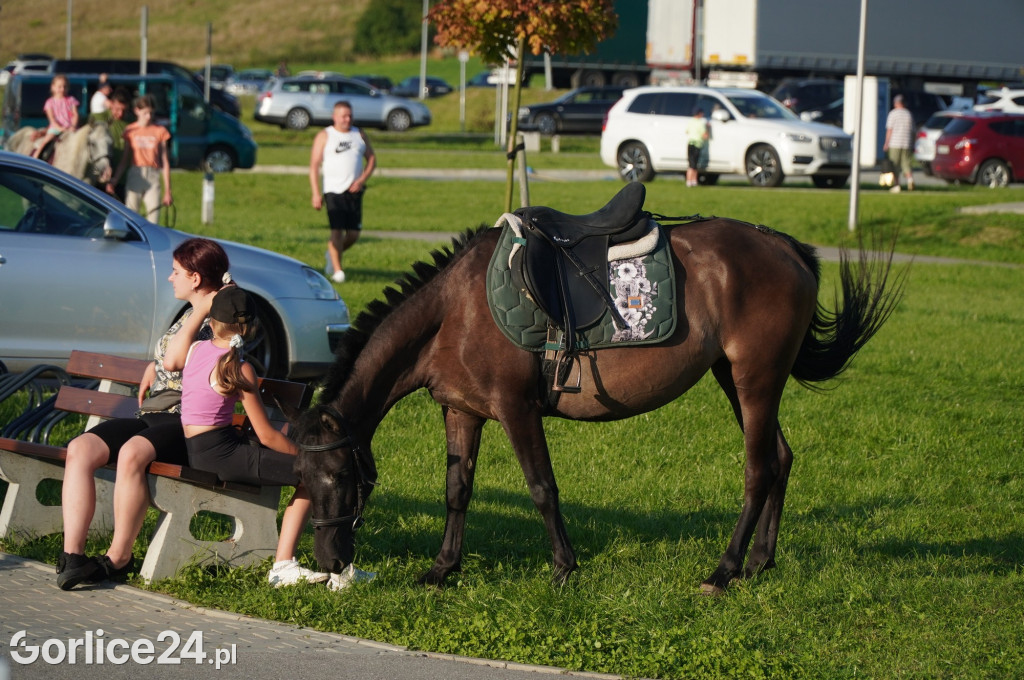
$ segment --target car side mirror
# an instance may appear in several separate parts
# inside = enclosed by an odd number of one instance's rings
[[[129,230],[124,217],[120,213],[113,212],[108,214],[104,222],[103,229],[103,238],[113,240],[123,240],[128,236]]]
[[[716,121],[723,122],[727,122],[732,119],[728,111],[724,109],[717,109],[712,112],[712,119]]]

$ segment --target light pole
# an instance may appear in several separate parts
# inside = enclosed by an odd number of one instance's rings
[[[73,0],[68,0],[67,7],[66,43],[65,59],[72,59],[72,20]]]

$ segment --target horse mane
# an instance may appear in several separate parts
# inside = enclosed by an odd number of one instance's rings
[[[452,246],[430,252],[431,262],[417,261],[412,266],[412,272],[405,274],[383,290],[384,300],[376,299],[369,303],[366,310],[360,313],[343,336],[335,352],[336,358],[322,381],[323,391],[320,397],[320,403],[333,401],[337,397],[348,378],[354,364],[376,330],[390,314],[415,293],[427,285],[469,248],[481,234],[490,229],[485,224],[452,238]]]

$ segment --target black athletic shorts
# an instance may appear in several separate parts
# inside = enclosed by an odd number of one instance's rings
[[[248,440],[238,429],[229,426],[214,430],[186,439],[189,465],[194,468],[215,473],[222,481],[243,483],[253,485],[298,486],[299,480],[293,469],[296,456],[275,451]]]
[[[341,194],[335,193],[325,193],[325,202],[331,230],[361,230],[363,192],[346,192]]]
[[[180,465],[187,465],[185,453],[185,438],[179,413],[148,413],[139,418],[121,418],[104,421],[88,431],[101,438],[110,451],[109,464],[114,464],[123,445],[134,436],[141,436],[152,444],[156,452],[156,461]]]

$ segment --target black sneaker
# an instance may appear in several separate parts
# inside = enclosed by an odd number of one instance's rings
[[[56,570],[57,574],[57,585],[63,590],[67,591],[84,582],[94,578],[100,567],[95,560],[87,557],[83,554],[78,554],[62,552],[59,557]]]
[[[92,559],[96,568],[93,577],[93,581],[112,580],[118,580],[122,579],[133,570],[134,557],[132,554],[125,565],[119,568],[115,567],[108,556],[105,554]]]

